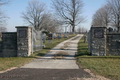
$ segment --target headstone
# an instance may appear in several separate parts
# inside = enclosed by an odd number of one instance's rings
[[[68,34],[66,33],[64,33],[64,38],[68,38]]]
[[[61,37],[61,33],[58,34],[58,39],[62,38]]]
[[[113,28],[110,27],[108,28],[109,32],[113,32]]]
[[[53,39],[55,39],[56,38],[56,34],[54,32],[53,34]]]
[[[48,38],[50,44],[52,41],[53,36],[51,32],[49,35],[48,33]]]
[[[43,42],[44,44],[46,40],[46,35],[45,32],[42,36]]]

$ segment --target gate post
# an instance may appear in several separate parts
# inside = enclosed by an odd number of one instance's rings
[[[16,26],[17,30],[17,56],[20,57],[26,57],[32,54],[32,37],[31,39],[32,35],[32,27],[24,26]]]
[[[90,47],[92,55],[95,56],[106,56],[106,27],[91,27],[91,37],[90,35],[91,39],[91,49]]]

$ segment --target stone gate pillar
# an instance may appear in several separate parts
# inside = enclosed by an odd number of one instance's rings
[[[91,44],[91,48],[90,49],[92,50],[90,50],[93,56],[106,56],[106,27],[91,27],[91,37],[90,35],[91,39],[91,43],[89,44]]]
[[[17,56],[20,57],[26,57],[32,54],[32,27],[24,26],[16,26],[17,30]]]

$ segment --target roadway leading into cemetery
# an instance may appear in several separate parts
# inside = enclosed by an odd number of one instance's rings
[[[59,44],[50,51],[49,53],[42,57],[36,59],[32,61],[32,62],[25,65],[20,68],[15,69],[8,71],[4,73],[0,73],[0,80],[109,80],[109,79],[98,77],[95,76],[91,74],[89,70],[85,70],[81,68],[80,69],[76,63],[76,61],[75,57],[74,57],[77,52],[77,48],[79,40],[81,39],[83,35],[80,35],[80,34],[76,36]],[[64,57],[64,59],[54,59],[54,54],[58,53],[58,52],[62,51],[63,51],[69,54],[68,56]],[[62,50],[61,51],[61,47],[65,44],[68,43],[69,43],[69,46],[68,46]]]
[[[75,57],[74,57],[77,52],[77,48],[79,40],[81,39],[83,35],[80,35],[80,34],[76,36],[59,44],[50,51],[49,53],[42,57],[36,59],[32,61],[32,62],[25,65],[20,68],[15,69],[2,73],[0,73],[0,80],[110,80],[108,79],[94,76],[89,70],[85,70],[81,68],[80,69],[76,63],[76,61]],[[70,54],[62,59],[54,59],[54,54],[58,53],[59,52],[61,51]],[[64,44],[68,43],[70,44],[68,46],[61,50],[61,48]]]
[[[81,39],[83,35],[81,34],[80,36],[80,34],[76,36],[57,45],[57,46],[52,49],[49,53],[42,57],[36,59],[31,62],[32,63],[27,64],[20,68],[34,68],[49,69],[79,69],[78,65],[76,63],[75,57],[74,57],[77,52],[78,43],[80,39]],[[70,55],[63,58],[65,59],[56,59],[55,61],[54,56],[54,55],[58,53],[59,52],[65,52],[69,54]],[[61,50],[61,47],[65,45],[63,44],[69,44],[68,47],[67,47],[63,50]]]

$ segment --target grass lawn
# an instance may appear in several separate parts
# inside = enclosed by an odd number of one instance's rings
[[[88,44],[86,43],[84,43],[84,38],[82,38],[82,41],[81,39],[78,45],[78,54],[75,56],[78,58],[77,61],[78,65],[82,68],[86,68],[91,70],[93,73],[104,76],[107,78],[114,80],[120,80],[120,56],[112,56],[100,57],[90,56],[88,49]]]
[[[26,63],[31,62],[29,61],[33,60],[33,58],[29,58],[17,57],[13,57],[9,58],[0,58],[0,71],[8,69],[12,67],[18,67],[22,66]]]
[[[34,54],[29,57],[16,57],[4,58],[0,58],[0,71],[2,71],[8,69],[12,67],[18,67],[22,66],[27,63],[29,63],[29,62],[37,57],[43,56],[44,55],[50,51],[50,49],[51,49],[61,42],[70,38],[74,36],[71,36],[73,35],[69,36],[69,38],[63,38],[59,40],[57,39],[52,40],[52,43],[48,43],[48,41],[47,39],[45,45],[46,47],[45,48],[39,51],[34,53]]]

